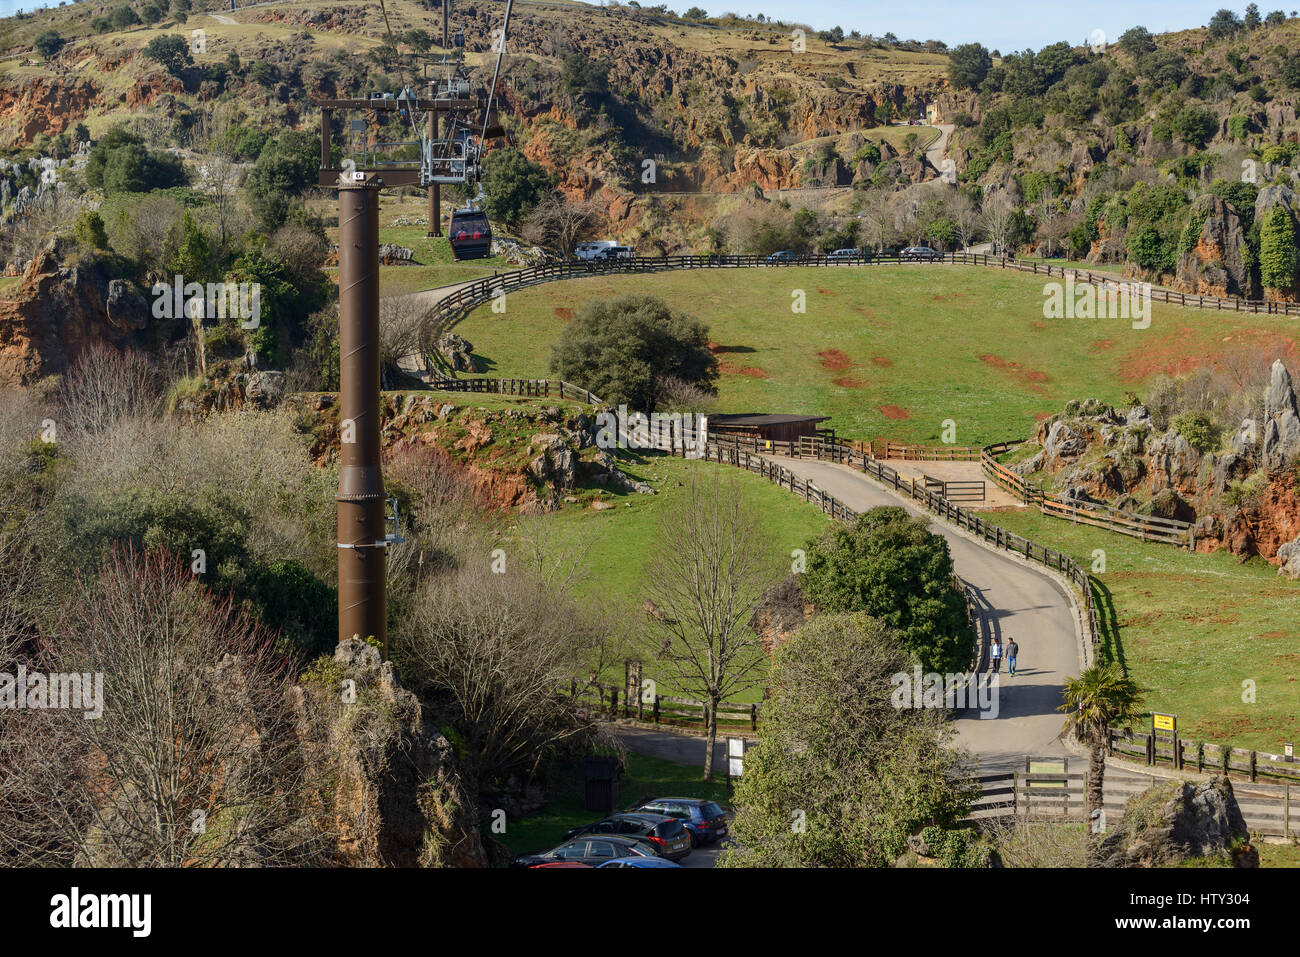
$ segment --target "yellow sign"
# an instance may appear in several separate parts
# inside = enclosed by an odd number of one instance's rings
[[[1153,713],[1153,726],[1155,731],[1165,731],[1172,732],[1176,730],[1176,716],[1167,714]]]

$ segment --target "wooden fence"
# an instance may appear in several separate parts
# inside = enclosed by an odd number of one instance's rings
[[[562,400],[573,400],[595,405],[601,404],[601,400],[588,390],[560,380],[477,377],[469,378],[453,378],[436,374],[437,389],[445,391],[497,394],[536,397],[553,397]]]
[[[1135,733],[1112,729],[1109,743],[1110,753],[1122,757],[1139,759],[1151,767],[1166,764],[1173,769],[1241,775],[1256,783],[1261,777],[1281,781],[1300,782],[1300,761],[1289,760],[1283,755],[1173,737],[1158,737],[1151,733]]]
[[[1064,575],[1073,583],[1083,598],[1083,622],[1089,655],[1093,655],[1102,635],[1090,576],[1072,557],[1005,530],[984,518],[974,510],[949,501],[914,478],[904,478],[892,467],[842,443],[804,437],[797,443],[766,443],[800,455],[847,465],[921,504],[941,518],[970,532],[996,548],[1013,552]],[[856,512],[810,483],[799,479],[778,463],[771,462],[750,450],[755,442],[710,440],[705,447],[704,459],[734,465],[764,476],[819,506],[824,512],[848,521],[856,520]]]
[[[805,266],[857,268],[897,264],[917,268],[945,264],[961,264],[1008,269],[1040,275],[1064,277],[1110,289],[1133,282],[1108,274],[1101,274],[1035,261],[953,252],[932,261],[903,259],[895,255],[845,261],[822,255],[806,255],[778,261],[759,256],[706,254],[635,258],[624,260],[594,262],[570,260],[550,262],[475,280],[447,295],[426,314],[426,340],[423,347],[430,368],[438,369],[433,343],[476,307],[509,290],[591,275],[648,273],[679,269],[774,268]],[[1180,306],[1252,314],[1300,315],[1300,303],[1266,301],[1193,295],[1153,287],[1152,300]]]
[[[999,486],[1028,504],[1037,506],[1044,514],[1082,524],[1098,527],[1144,540],[1168,543],[1193,548],[1195,543],[1193,525],[1183,521],[1143,515],[1114,508],[1105,504],[1072,502],[1052,496],[997,461],[997,456],[1022,444],[1025,440],[986,445],[980,456],[982,470]]]
[[[633,718],[654,723],[685,724],[707,726],[709,703],[701,700],[667,696],[655,694],[652,700],[617,686],[594,683],[580,689],[576,681],[571,684],[569,696],[572,707],[593,716]],[[746,726],[751,731],[756,731],[761,703],[721,701],[717,713],[717,724],[720,729],[734,730]]]

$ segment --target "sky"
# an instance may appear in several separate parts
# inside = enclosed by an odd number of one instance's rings
[[[1102,30],[1110,42],[1131,26],[1141,24],[1156,33],[1202,26],[1224,5],[1242,15],[1247,3],[1230,0],[1081,0],[1070,2],[1048,0],[915,0],[909,3],[887,0],[667,0],[669,8],[681,12],[696,4],[712,14],[734,11],[741,15],[758,14],[826,29],[836,25],[879,37],[891,31],[901,39],[939,39],[951,45],[977,41],[1002,53],[1031,47],[1036,50],[1062,39],[1077,45],[1088,43],[1095,30]],[[49,4],[49,0],[0,0],[0,16]],[[1266,14],[1284,0],[1261,0],[1259,9]],[[660,0],[641,0],[647,7]],[[1299,7],[1300,0],[1288,0]]]
[[[822,30],[836,25],[879,37],[891,31],[901,39],[939,39],[951,45],[975,41],[1002,52],[1041,47],[1063,40],[1079,45],[1087,43],[1094,30],[1103,30],[1111,43],[1129,27],[1141,24],[1154,33],[1187,29],[1205,25],[1218,9],[1226,7],[1242,15],[1249,0],[1078,0],[1069,3],[1056,0],[1001,0],[991,3],[978,0],[918,0],[911,2],[872,0],[732,0],[692,0],[711,14],[733,11],[743,15],[762,13],[772,18],[803,22]],[[1280,0],[1257,0],[1262,14],[1274,9],[1292,10]],[[669,1],[669,8],[682,12],[682,8]],[[1300,0],[1288,0],[1299,7]]]

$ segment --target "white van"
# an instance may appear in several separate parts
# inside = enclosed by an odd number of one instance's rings
[[[575,248],[574,253],[577,258],[583,260],[593,260],[600,253],[604,250],[616,246],[617,242],[610,240],[601,240],[580,243]]]

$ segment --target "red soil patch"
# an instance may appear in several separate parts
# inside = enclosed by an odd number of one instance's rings
[[[852,363],[848,356],[841,351],[832,349],[823,351],[817,354],[823,368],[829,371],[842,371],[850,367]]]
[[[908,409],[893,405],[887,405],[879,407],[880,412],[887,418],[897,420],[906,419],[910,419],[910,413]]]
[[[873,356],[871,359],[872,364],[882,368],[886,368],[890,367],[894,364],[892,359],[884,356]]]
[[[1263,633],[1258,637],[1272,639],[1283,638],[1287,637],[1287,633],[1282,631],[1272,631]]]
[[[823,295],[832,295],[834,294],[832,290],[821,288],[817,289],[818,294]]]
[[[1046,373],[1039,370],[1027,370],[1019,363],[1007,360],[999,356],[991,354],[982,354],[977,357],[988,366],[1010,373],[1007,378],[1022,379],[1029,384],[1031,391],[1039,392],[1044,391],[1039,383],[1050,381],[1050,377]]]
[[[1090,344],[1090,349],[1094,352],[1099,352],[1111,349],[1115,345],[1114,340],[1110,339],[1102,339],[1094,342]]]
[[[1157,374],[1182,375],[1206,366],[1223,368],[1226,360],[1232,360],[1231,365],[1248,355],[1265,355],[1271,358],[1280,358],[1291,367],[1300,359],[1300,345],[1294,337],[1272,330],[1244,330],[1211,343],[1197,338],[1195,329],[1182,328],[1157,340],[1145,342],[1134,348],[1120,365],[1120,377],[1125,381],[1143,381]]]
[[[1037,413],[1032,413],[1037,421],[1041,422],[1047,419],[1051,418],[1053,413],[1047,412],[1041,412]]]
[[[1033,328],[1040,329],[1047,328],[1047,323],[1041,321],[1037,321],[1032,324]]]
[[[563,307],[556,307],[554,310],[554,314],[558,317],[567,320],[572,320],[575,314],[573,308]]]
[[[865,380],[857,379],[849,377],[841,377],[833,380],[833,384],[845,388],[864,388],[870,384]]]
[[[753,378],[764,379],[768,379],[769,375],[763,370],[756,367],[742,367],[726,361],[721,361],[718,366],[719,372],[723,374],[738,375]]]

